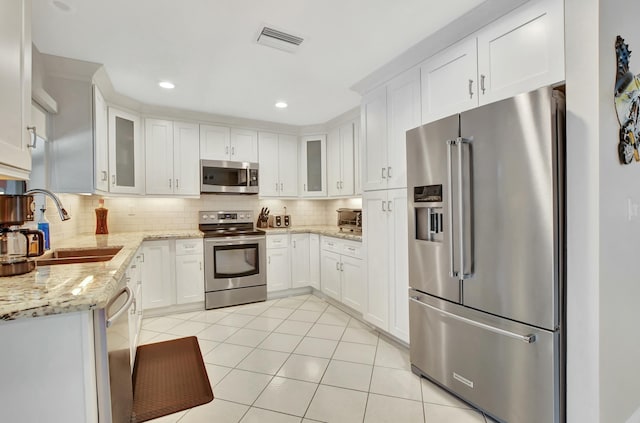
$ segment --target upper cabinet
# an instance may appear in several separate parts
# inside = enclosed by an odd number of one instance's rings
[[[351,122],[329,131],[327,141],[327,158],[328,162],[327,171],[327,184],[329,196],[348,196],[354,194],[354,161],[355,157],[354,152],[354,123]]]
[[[420,89],[420,70],[416,68],[408,71],[393,79],[390,83],[371,92],[364,96],[361,108],[362,154],[363,161],[362,166],[362,190],[367,191],[406,187],[406,131],[420,125],[420,112],[421,108]]]
[[[145,119],[145,146],[146,194],[199,195],[199,128],[197,124],[154,119]]]
[[[30,126],[31,104],[31,4],[30,0],[3,0],[0,4],[0,63],[0,93],[0,145],[0,175],[27,179],[31,166],[31,154],[29,150],[30,134],[26,127]]]
[[[109,160],[108,137],[108,108],[104,98],[98,87],[93,85],[93,129],[94,145],[95,189],[97,190],[107,192],[109,191]]]
[[[291,135],[276,134],[264,132],[259,132],[260,196],[267,197],[297,197],[298,171],[297,167],[298,149],[298,142],[296,137]]]
[[[310,136],[303,136],[300,142],[300,179],[299,192],[301,197],[323,197],[327,195],[326,176],[327,172],[326,135],[318,135]]]
[[[258,162],[258,151],[257,132],[250,130],[232,128],[208,125],[200,125],[200,158],[207,160],[222,160],[233,161],[254,162]]]
[[[141,135],[140,118],[136,115],[109,106],[108,113],[109,124],[108,133],[109,161],[110,185],[109,191],[113,193],[142,194],[144,189],[144,152]]]
[[[563,2],[555,0],[543,0],[529,2],[464,40],[425,61],[420,67],[422,83],[422,124],[485,104],[513,96],[564,80]]]

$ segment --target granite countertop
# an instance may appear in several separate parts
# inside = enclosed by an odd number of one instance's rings
[[[313,233],[328,236],[362,242],[362,234],[347,231],[341,232],[337,226],[321,225],[312,225],[310,226],[297,226],[286,228],[259,228],[268,234],[277,233]]]
[[[198,229],[188,231],[138,232],[103,235],[81,235],[68,240],[57,242],[52,246],[54,250],[62,250],[72,248],[100,248],[122,246],[121,250],[110,261],[102,262],[70,264],[61,264],[49,266],[39,266],[34,271],[21,275],[0,278],[0,321],[4,321],[77,311],[85,311],[105,307],[142,242],[146,240],[153,240],[177,238],[201,238],[202,234]]]

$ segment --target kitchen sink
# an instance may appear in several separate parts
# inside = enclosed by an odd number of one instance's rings
[[[37,266],[44,266],[62,264],[84,263],[108,261],[112,259],[122,248],[122,246],[112,246],[114,247],[96,248],[74,248],[55,250],[36,259]]]

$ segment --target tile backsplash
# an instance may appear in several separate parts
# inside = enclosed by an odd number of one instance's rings
[[[47,199],[46,216],[50,223],[51,241],[67,239],[79,234],[90,234],[95,232],[95,209],[100,198],[105,198],[105,206],[108,210],[108,226],[110,233],[123,232],[177,229],[181,230],[198,229],[197,212],[201,210],[253,210],[256,218],[262,207],[268,207],[271,214],[285,214],[291,214],[293,226],[320,225],[336,225],[336,210],[341,207],[361,208],[361,198],[344,199],[298,200],[261,199],[254,196],[207,195],[197,199],[172,198],[128,197],[109,197],[62,194],[58,197],[71,216],[71,220],[62,222],[53,203]]]

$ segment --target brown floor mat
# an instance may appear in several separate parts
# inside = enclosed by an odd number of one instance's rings
[[[207,403],[213,400],[213,394],[196,337],[188,337],[168,341],[138,346],[133,376],[134,401],[131,422],[135,423],[142,422]]]

